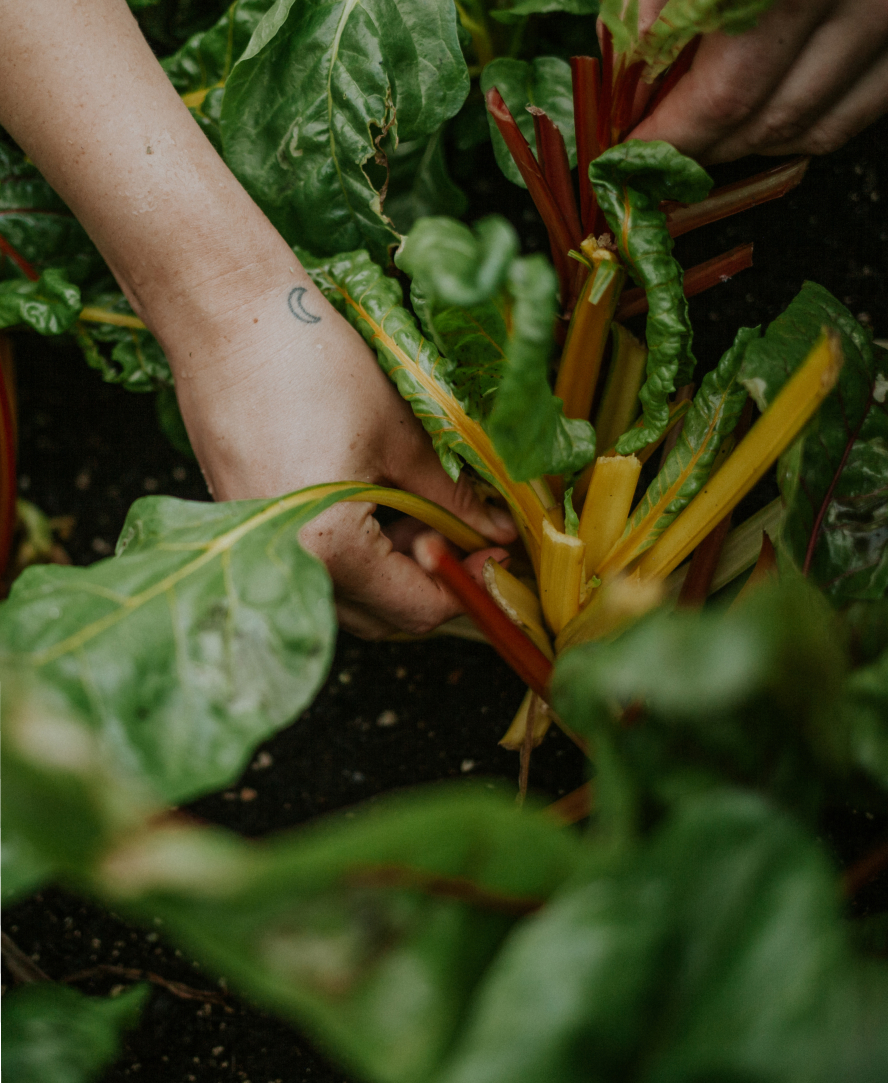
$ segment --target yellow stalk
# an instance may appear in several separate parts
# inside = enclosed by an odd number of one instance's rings
[[[542,530],[541,568],[540,575],[542,608],[548,624],[556,634],[572,619],[579,609],[583,580],[585,544],[578,538],[572,537],[555,529],[548,520],[544,520]]]
[[[641,463],[635,455],[597,458],[580,519],[579,536],[585,543],[585,577],[590,578],[597,573],[599,565],[624,532],[641,470]]]
[[[583,642],[605,638],[622,631],[629,624],[660,603],[663,597],[663,587],[660,581],[641,581],[620,576],[596,588],[590,603],[575,616],[563,629],[556,639],[556,654]]]
[[[637,452],[636,456],[643,466],[659,447],[668,434],[685,415],[690,407],[690,402],[682,401],[669,405],[670,415],[666,428],[659,438]],[[585,498],[594,470],[594,462],[584,469],[574,484],[574,503],[581,503]],[[612,444],[607,450],[603,451],[600,457],[614,457],[617,453]],[[644,421],[640,418],[635,427],[639,427]]]
[[[629,330],[614,322],[611,327],[614,343],[612,364],[600,406],[596,415],[594,425],[599,446],[603,448],[610,448],[631,425],[637,412],[638,393],[644,380],[648,350]]]
[[[541,743],[553,720],[553,715],[547,704],[535,693],[531,689],[527,689],[525,696],[509,728],[499,742],[501,746],[511,751],[520,751],[525,743],[528,724],[533,728],[532,747],[536,747]]]
[[[565,417],[585,419],[589,418],[610,326],[626,274],[620,267],[614,274],[597,303],[590,302],[595,285],[596,271],[588,275],[573,312],[555,384],[555,395],[563,400]],[[603,263],[615,264],[616,256],[604,248],[597,248],[591,255],[596,269]]]
[[[705,486],[639,561],[636,572],[643,578],[664,577],[680,564],[720,520],[751,490],[773,463],[793,442],[836,383],[843,361],[838,333],[828,330],[812,349],[804,362],[779,393],[771,405],[741,442],[722,468]]]
[[[543,616],[539,598],[524,582],[514,576],[494,560],[488,559],[485,563],[483,571],[483,579],[488,592],[497,604],[510,619],[527,634],[532,641],[551,662],[555,659],[549,636],[543,622]]]
[[[513,482],[484,429],[465,413],[453,394],[439,383],[417,363],[414,357],[407,353],[359,301],[330,278],[328,284],[340,294],[344,302],[356,312],[358,319],[373,330],[373,340],[413,376],[439,408],[450,426],[459,433],[480,459],[510,506],[535,569],[539,569],[543,521],[550,516],[540,496],[530,484]]]
[[[710,594],[714,594],[756,563],[760,552],[763,532],[775,537],[784,513],[783,500],[778,497],[728,534],[710,587]],[[665,584],[667,599],[677,599],[690,567],[686,563],[670,574]]]
[[[79,316],[80,321],[107,324],[141,330],[146,329],[145,324],[134,315],[114,312],[110,310],[94,306],[85,306]]]

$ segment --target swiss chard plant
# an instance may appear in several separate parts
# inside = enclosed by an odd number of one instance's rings
[[[603,3],[601,56],[563,59],[522,48],[522,29],[554,10],[591,18],[598,6],[586,0],[313,2],[237,0],[214,26],[193,36],[163,64],[187,105],[330,300],[361,333],[424,425],[448,474],[470,471],[480,491],[509,508],[521,533],[509,569],[488,561],[483,588],[467,577],[441,537],[423,538],[416,558],[454,590],[483,633],[529,686],[504,743],[522,752],[523,789],[531,750],[557,722],[589,758],[590,784],[547,811],[466,785],[423,790],[256,844],[166,810],[236,779],[257,745],[310,703],[328,670],[336,630],[331,585],[323,567],[298,545],[299,528],[337,500],[375,501],[419,518],[466,552],[486,541],[443,509],[411,495],[344,479],[274,499],[212,505],[151,496],[132,505],[113,557],[86,568],[38,565],[22,573],[0,611],[4,704],[4,896],[12,901],[55,879],[139,920],[151,920],[243,991],[322,1037],[357,1076],[386,1083],[515,1083],[583,1079],[879,1080],[888,1057],[888,968],[877,958],[878,922],[849,924],[840,913],[838,869],[815,837],[826,809],[845,803],[888,818],[888,355],[828,291],[811,282],[768,329],[744,328],[714,367],[696,360],[686,298],[749,265],[749,245],[684,272],[671,251],[674,236],[782,194],[801,180],[806,163],[794,162],[724,189],[670,146],[624,139],[688,69],[700,33],[744,30],[768,4],[671,0],[646,35],[638,36],[634,4]],[[183,443],[169,368],[75,221],[16,148],[0,142],[0,326],[77,335],[89,362],[131,390],[158,391],[167,430]],[[527,185],[549,235],[552,258],[520,255],[520,238],[504,218],[459,222],[466,200],[447,173],[446,141],[484,97],[496,157],[509,181]],[[29,1027],[55,1032],[85,1075],[106,1058],[141,994],[112,1007],[43,987],[13,994],[14,1055],[29,1063]],[[781,498],[734,527],[732,511],[776,463]],[[704,601],[756,565],[730,606]],[[864,873],[850,869],[843,884],[851,895]]]

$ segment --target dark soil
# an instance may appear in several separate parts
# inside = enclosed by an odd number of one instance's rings
[[[265,835],[398,787],[452,777],[499,775],[515,779],[518,758],[497,746],[522,696],[521,684],[488,647],[471,642],[439,639],[424,642],[367,644],[343,634],[329,679],[313,706],[258,752],[251,766],[232,788],[194,803],[192,813],[250,836]],[[107,1081],[140,1078],[149,1083],[230,1080],[260,1083],[338,1083],[346,1077],[286,1024],[228,995],[215,980],[153,930],[139,929],[55,888],[7,910],[6,933],[56,981],[92,971],[75,982],[83,992],[106,993],[132,978],[100,967],[131,968],[194,988],[195,999],[183,999],[156,983],[150,1003]],[[882,337],[888,336],[888,284],[884,262],[888,227],[883,201],[888,201],[888,119],[827,160],[814,161],[802,187],[783,200],[680,239],[676,251],[686,267],[750,239],[756,243],[756,267],[691,302],[698,358],[710,368],[740,326],[766,322],[778,314],[808,277],[827,286]],[[157,492],[205,500],[200,471],[159,436],[152,398],[129,395],[86,368],[78,352],[61,344],[22,335],[16,337],[21,422],[20,485],[22,494],[51,515],[73,515],[77,523],[65,547],[81,565],[110,554],[129,505],[140,495]],[[528,249],[544,247],[544,237],[525,194],[504,184],[485,158],[473,183],[477,213],[506,212],[524,233]],[[577,751],[555,730],[533,755],[531,788],[554,799],[581,784],[583,771]],[[852,862],[876,842],[868,824],[850,810],[838,819],[833,839],[842,860]],[[768,159],[717,169],[718,184],[772,165]],[[885,908],[888,886],[873,884],[862,909]],[[754,501],[771,499],[767,485]]]

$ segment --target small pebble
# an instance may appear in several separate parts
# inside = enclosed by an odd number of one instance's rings
[[[157,491],[159,487],[159,483],[157,479],[152,477],[148,477],[143,480],[143,487],[146,491],[151,492]]]
[[[178,482],[182,482],[186,480],[187,476],[187,469],[183,466],[180,465],[173,468],[172,474],[173,479]]]
[[[240,800],[243,802],[250,802],[256,799],[257,795],[257,790],[248,787],[244,787],[240,792]]]
[[[114,550],[113,546],[108,543],[105,539],[98,537],[92,538],[91,546],[92,550],[99,555],[104,556],[110,555]]]
[[[461,773],[468,773],[472,771],[475,767],[477,765],[475,760],[470,759],[465,759],[461,762],[460,769]]]
[[[264,750],[258,753],[251,766],[252,770],[261,770],[269,768],[273,763],[273,756],[268,752]]]
[[[390,709],[387,709],[380,713],[376,720],[377,727],[387,728],[393,726],[397,723],[398,719],[396,712]]]
[[[75,479],[74,484],[75,488],[81,491],[85,491],[90,487],[91,481],[91,473],[87,470],[82,470]]]

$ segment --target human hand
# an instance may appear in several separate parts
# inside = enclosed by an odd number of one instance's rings
[[[441,504],[488,538],[507,544],[517,533],[507,512],[483,506],[465,476],[455,485],[442,468],[427,435],[357,332],[329,305],[290,256],[290,281],[233,305],[225,303],[227,284],[216,286],[219,311],[207,324],[165,328],[165,348],[176,372],[180,402],[193,443],[214,496],[218,499],[272,496],[326,481],[355,480],[405,489]],[[374,504],[350,503],[334,506],[303,529],[299,540],[326,564],[334,582],[340,624],[364,638],[378,638],[395,632],[426,633],[461,610],[457,600],[411,558],[413,539],[428,527],[408,517],[382,528],[373,516]],[[466,557],[465,568],[478,579],[486,557],[503,558],[506,551],[492,547]],[[296,311],[309,313],[314,322],[304,323],[287,303],[294,281],[304,290]],[[225,358],[218,353],[219,335],[225,339]]]
[[[705,164],[729,161],[751,154],[824,154],[836,149],[888,110],[888,5],[882,0],[777,0],[755,29],[735,37],[716,32],[703,38],[690,69],[650,116],[628,136],[645,140],[663,139]],[[666,0],[640,0],[639,25],[642,31],[653,22]]]
[[[443,470],[422,427],[381,370],[366,344],[314,287],[289,248],[210,146],[160,67],[123,0],[28,0],[0,0],[0,119],[86,228],[139,316],[159,340],[172,366],[180,405],[199,460],[216,499],[271,497],[324,481],[355,480],[404,488],[442,504],[496,543],[512,541],[516,532],[507,515],[485,510],[466,479],[454,486]],[[369,504],[347,504],[329,510],[303,531],[303,541],[332,571],[342,625],[362,636],[379,637],[394,631],[427,632],[459,611],[458,603],[407,555],[419,525],[404,521],[382,531]],[[311,322],[300,321],[288,301],[298,288]],[[504,556],[495,548],[471,555],[465,564],[477,574],[487,555]]]

